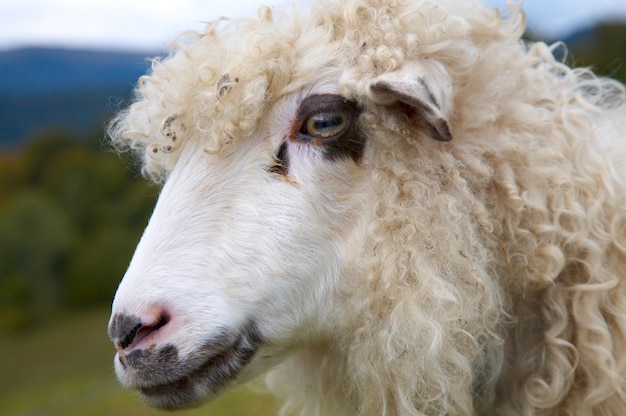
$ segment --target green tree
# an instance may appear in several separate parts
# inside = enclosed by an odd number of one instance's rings
[[[572,51],[572,57],[577,66],[591,66],[598,74],[615,78],[626,83],[626,66],[624,61],[626,57],[626,25],[619,23],[612,23],[608,22],[600,24],[594,28],[591,35],[592,41],[582,45]]]
[[[49,313],[59,308],[63,295],[63,285],[61,275],[68,261],[74,233],[70,218],[56,203],[40,193],[25,191],[16,195],[4,203],[0,209],[0,318],[0,327],[16,328],[33,324],[41,320]]]
[[[110,302],[150,214],[158,191],[125,165],[116,155],[103,151],[100,142],[102,132],[94,134],[91,138],[75,138],[63,133],[53,132],[34,139],[20,152],[0,158],[0,315],[0,328],[16,328],[38,322],[56,310],[105,304]]]

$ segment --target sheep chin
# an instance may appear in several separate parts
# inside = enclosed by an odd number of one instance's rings
[[[142,386],[138,387],[141,397],[147,405],[157,408],[171,410],[198,406],[205,402],[213,399],[226,390],[236,384],[242,371],[253,359],[263,341],[255,325],[248,325],[231,344],[222,346],[219,353],[212,355],[200,365],[186,374],[182,375],[174,380],[162,384]],[[211,345],[205,348],[213,349],[215,345]]]

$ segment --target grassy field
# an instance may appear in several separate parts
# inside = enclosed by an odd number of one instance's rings
[[[199,408],[175,413],[158,411],[144,406],[134,392],[122,389],[116,381],[112,367],[114,350],[106,335],[108,310],[100,310],[60,319],[53,324],[34,332],[10,336],[0,335],[0,416],[108,416],[113,415],[136,416],[162,416],[169,415],[184,416],[207,415],[232,416],[257,416],[276,415],[279,404],[271,397],[254,393],[245,386],[236,389],[212,403]]]

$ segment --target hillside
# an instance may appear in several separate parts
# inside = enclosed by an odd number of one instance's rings
[[[252,415],[256,416],[277,415],[279,401],[271,396],[254,391],[244,385],[228,392],[215,401],[201,408],[170,413],[153,410],[144,405],[134,391],[123,389],[113,375],[113,358],[115,351],[106,334],[106,325],[110,312],[109,308],[97,308],[87,312],[60,317],[47,327],[35,332],[15,334],[11,337],[0,337],[0,351],[9,358],[0,361],[0,416],[102,416],[118,415],[131,416],[190,416],[213,415],[225,416]],[[73,339],[80,338],[80,347],[68,352],[67,340]]]

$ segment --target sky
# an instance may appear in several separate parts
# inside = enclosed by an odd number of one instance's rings
[[[237,17],[255,14],[259,4],[284,4],[286,0],[0,0],[0,51],[27,46],[52,46],[72,48],[107,49],[118,49],[142,51],[160,51],[178,34],[186,30],[202,30],[204,23],[222,16]],[[551,39],[564,36],[578,28],[591,25],[596,21],[608,18],[619,18],[626,21],[626,0],[526,0],[523,5],[527,12],[529,27]],[[484,0],[487,5],[504,8],[507,0]],[[307,2],[315,0],[295,0]]]

